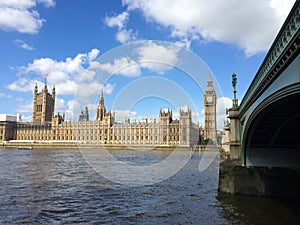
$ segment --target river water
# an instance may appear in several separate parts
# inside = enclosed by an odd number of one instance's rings
[[[218,195],[217,189],[218,183],[218,156],[205,171],[200,172],[198,168],[203,153],[194,152],[186,165],[175,175],[159,183],[143,186],[133,187],[115,183],[103,177],[92,168],[86,161],[79,150],[69,150],[49,149],[29,151],[22,151],[14,149],[0,149],[0,224],[68,224],[72,223],[81,224],[296,224],[300,223],[300,212],[297,200],[285,199],[275,199]],[[166,151],[154,151],[150,152],[131,150],[114,150],[112,154],[125,161],[127,156],[131,162],[135,160],[139,163],[153,163],[153,159],[158,160],[164,160],[170,153]]]

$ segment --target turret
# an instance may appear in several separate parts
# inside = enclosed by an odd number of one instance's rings
[[[52,114],[52,118],[54,115],[55,101],[56,93],[55,89],[55,85],[53,85],[52,92],[53,105],[53,109],[51,110],[53,110]]]
[[[34,94],[35,98],[38,92],[38,89],[37,82],[34,89]]]
[[[37,103],[36,105],[37,101],[38,89],[37,83],[36,83],[34,88],[33,99],[32,115],[32,121],[35,122],[36,114],[36,109],[37,107],[36,108]]]
[[[172,121],[172,110],[168,109],[167,111],[160,109],[159,118],[159,119],[161,123],[170,124]]]
[[[79,121],[89,121],[89,116],[88,107],[86,106],[84,111],[81,111],[81,114],[79,116]]]
[[[99,102],[97,109],[96,118],[96,120],[98,120],[102,121],[106,113],[106,109],[104,104],[103,89],[101,89],[101,92]]]
[[[55,99],[55,87],[53,87],[52,92],[53,90],[52,96],[48,91],[46,82],[46,78],[44,87],[42,91],[38,93],[38,88],[37,84],[35,85],[34,90],[33,102],[32,115],[32,122],[37,123],[35,122],[40,123],[51,122],[53,117],[54,117]]]
[[[55,89],[55,85],[53,85],[52,92],[52,97],[54,101],[55,99],[56,92]]]

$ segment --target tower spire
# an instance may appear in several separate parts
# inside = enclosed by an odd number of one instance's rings
[[[36,82],[34,90],[34,94],[37,94],[38,92],[38,87]]]
[[[103,89],[104,88],[101,88],[100,93],[100,97],[98,107],[97,106],[96,120],[98,120],[102,121],[104,116],[105,116],[106,113],[106,109],[104,104]]]
[[[45,76],[45,82],[44,80],[45,87],[47,85],[47,81],[48,73],[46,73]]]
[[[47,88],[47,81],[48,73],[45,74],[44,83],[44,91],[47,92],[48,91]]]
[[[100,97],[99,104],[104,105],[104,101],[103,92],[103,88],[101,88],[100,93]]]
[[[211,71],[209,69],[208,77],[208,81],[212,81]]]

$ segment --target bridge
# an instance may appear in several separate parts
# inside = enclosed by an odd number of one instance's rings
[[[233,123],[237,122],[240,124],[234,126],[235,132],[239,137],[233,138],[234,144],[240,143],[239,149],[231,148],[241,153],[232,152],[233,158],[241,157],[243,165],[256,166],[295,167],[300,167],[300,58],[299,54],[300,48],[300,1],[297,1],[294,6],[278,34],[246,93],[239,106],[233,108],[229,110],[229,117],[233,119]]]
[[[231,193],[247,193],[245,186],[236,184],[243,181],[240,174],[249,175],[249,180],[246,182],[260,194],[265,194],[272,184],[268,184],[261,186],[266,180],[271,180],[270,176],[266,178],[259,168],[281,168],[282,177],[286,180],[286,173],[282,173],[283,170],[295,168],[300,170],[300,57],[299,53],[300,49],[300,0],[297,0],[264,59],[239,106],[236,97],[236,75],[233,73],[233,81],[234,95],[232,108],[228,110],[230,137],[229,147],[230,151],[230,160],[240,161],[242,173],[238,174],[232,173],[228,176],[220,170],[221,177],[225,174],[225,179],[220,179],[219,188]],[[245,168],[257,168],[254,172],[259,171],[256,175],[256,181]],[[231,190],[227,189],[231,184],[234,188]],[[296,176],[300,181],[300,172]],[[274,172],[271,177],[276,175]]]

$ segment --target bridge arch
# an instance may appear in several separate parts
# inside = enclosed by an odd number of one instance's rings
[[[249,117],[245,126],[242,147],[243,161],[244,165],[251,166],[289,167],[300,168],[300,89],[299,82],[279,90],[261,103],[256,108]]]

